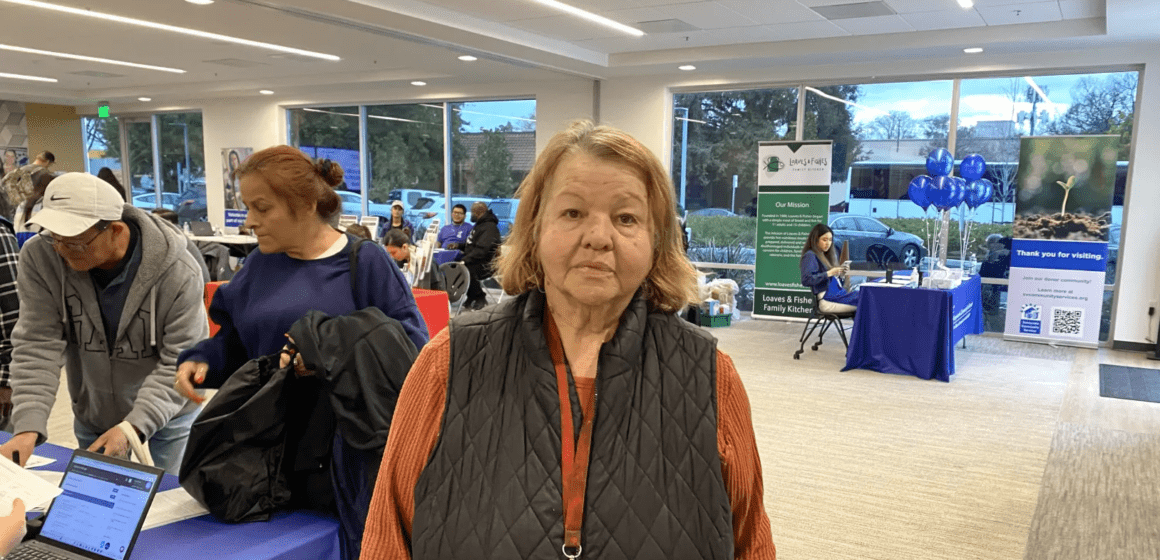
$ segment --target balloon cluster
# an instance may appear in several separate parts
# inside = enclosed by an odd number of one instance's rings
[[[975,209],[991,199],[994,191],[994,186],[990,180],[982,178],[986,168],[984,158],[976,153],[964,158],[959,167],[961,177],[951,176],[954,162],[953,157],[947,149],[939,148],[929,154],[926,161],[926,168],[930,175],[921,175],[914,178],[909,185],[908,190],[909,198],[926,211],[931,205],[942,212],[957,207],[965,202],[969,208]]]

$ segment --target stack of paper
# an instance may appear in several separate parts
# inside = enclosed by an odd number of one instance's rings
[[[10,513],[13,500],[19,498],[23,501],[26,509],[34,509],[46,507],[61,492],[60,488],[51,484],[32,472],[23,468],[6,458],[0,458],[0,480],[4,480],[4,484],[0,486],[0,510]]]

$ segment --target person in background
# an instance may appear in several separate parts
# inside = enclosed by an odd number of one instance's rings
[[[123,200],[128,200],[126,191],[114,172],[109,167],[103,167],[97,172],[97,177],[109,183],[121,196]]]
[[[351,224],[345,227],[346,232],[362,239],[371,239],[371,233],[367,227],[360,224]]]
[[[571,558],[656,560],[674,558],[774,560],[775,550],[763,501],[763,483],[748,399],[733,363],[706,331],[678,319],[676,311],[698,300],[695,271],[681,249],[671,182],[660,161],[636,140],[616,129],[581,122],[552,137],[519,189],[521,205],[497,268],[507,293],[520,294],[483,312],[456,317],[420,354],[401,392],[368,519],[363,546],[364,560],[455,558]]]
[[[407,235],[410,240],[415,232],[414,226],[404,218],[404,206],[401,201],[396,200],[391,203],[391,219],[380,222],[380,237],[385,239],[388,231],[393,230],[403,230]]]
[[[13,211],[33,195],[34,187],[34,177],[39,171],[48,172],[55,161],[55,157],[51,152],[45,151],[37,155],[32,163],[19,168],[3,177],[2,184],[6,192],[9,206],[9,211]],[[5,217],[12,218],[15,214],[5,214]]]
[[[194,387],[216,388],[249,360],[280,353],[295,322],[314,309],[333,318],[373,306],[399,322],[417,348],[422,348],[428,340],[427,327],[401,271],[375,243],[364,243],[358,250],[358,269],[352,271],[349,245],[356,242],[353,236],[341,233],[327,222],[342,204],[333,187],[343,179],[343,168],[329,160],[314,161],[295,147],[277,146],[255,152],[236,170],[241,195],[248,211],[245,223],[258,237],[258,250],[252,252],[237,275],[215,292],[209,312],[220,328],[214,337],[197,343],[179,356],[176,384],[180,392],[196,403],[204,400]],[[336,430],[331,441],[311,443],[327,445],[331,462],[331,483],[338,509],[341,531],[340,548],[343,559],[357,558],[371,485],[378,468],[376,451],[353,448]],[[358,274],[358,294],[352,293],[351,274]]]
[[[841,279],[848,274],[848,269],[839,262],[838,253],[833,243],[833,232],[827,225],[818,223],[813,227],[803,248],[800,262],[801,284],[811,289],[815,297],[820,297],[818,309],[824,313],[842,313],[857,310],[858,292],[847,292],[842,286]]]
[[[0,164],[0,180],[9,173],[15,170],[19,167],[18,162],[18,153],[13,149],[5,149],[3,160]]]
[[[467,292],[467,298],[463,305],[467,310],[477,310],[487,306],[487,298],[482,286],[482,281],[492,275],[492,263],[502,241],[498,226],[498,219],[483,202],[475,202],[471,209],[474,225],[464,244],[462,261],[470,273],[470,280]]]
[[[473,224],[465,221],[467,210],[463,204],[455,204],[452,209],[451,215],[452,223],[446,225],[440,230],[437,241],[440,248],[451,250],[462,250],[465,240],[473,228]]]
[[[411,246],[409,237],[401,230],[395,229],[387,230],[387,235],[383,238],[383,243],[387,251],[391,256],[399,267],[402,268],[408,263],[411,251],[410,250]]]
[[[17,289],[17,262],[19,254],[19,246],[11,223],[0,216],[0,430],[10,431],[10,420],[12,412],[12,390],[10,382],[10,364],[13,350],[12,335],[19,313],[19,299]]]
[[[22,540],[26,531],[26,522],[25,505],[21,499],[17,498],[13,500],[10,513],[4,517],[0,517],[0,558],[2,558],[14,549]]]
[[[28,222],[35,213],[40,211],[45,192],[50,182],[56,177],[50,172],[42,169],[33,173],[32,180],[33,188],[28,198],[15,209],[13,222],[14,230],[19,246],[23,247],[26,242],[40,231],[40,227]]]
[[[204,285],[196,259],[188,252],[186,238],[169,223],[124,203],[111,185],[88,173],[67,173],[52,180],[44,197],[44,207],[30,219],[44,230],[24,245],[18,262],[20,315],[12,335],[13,347],[10,375],[13,392],[13,437],[0,448],[0,455],[11,457],[18,450],[22,464],[32,455],[34,446],[47,440],[48,418],[55,403],[64,366],[72,402],[74,432],[80,447],[112,456],[128,456],[130,436],[148,442],[156,466],[174,474],[178,470],[190,428],[200,408],[182,397],[172,386],[178,352],[208,336],[208,325],[203,299]]]

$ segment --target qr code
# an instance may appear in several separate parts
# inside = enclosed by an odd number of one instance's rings
[[[1084,314],[1084,310],[1080,308],[1063,308],[1057,307],[1052,309],[1051,334],[1061,335],[1080,336],[1082,333],[1082,327]]]

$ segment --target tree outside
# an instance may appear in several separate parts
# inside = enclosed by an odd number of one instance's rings
[[[513,179],[511,170],[512,156],[503,133],[499,131],[485,130],[483,132],[485,139],[477,149],[474,165],[474,181],[478,188],[482,189],[482,195],[493,198],[510,198],[514,193],[516,185]]]

